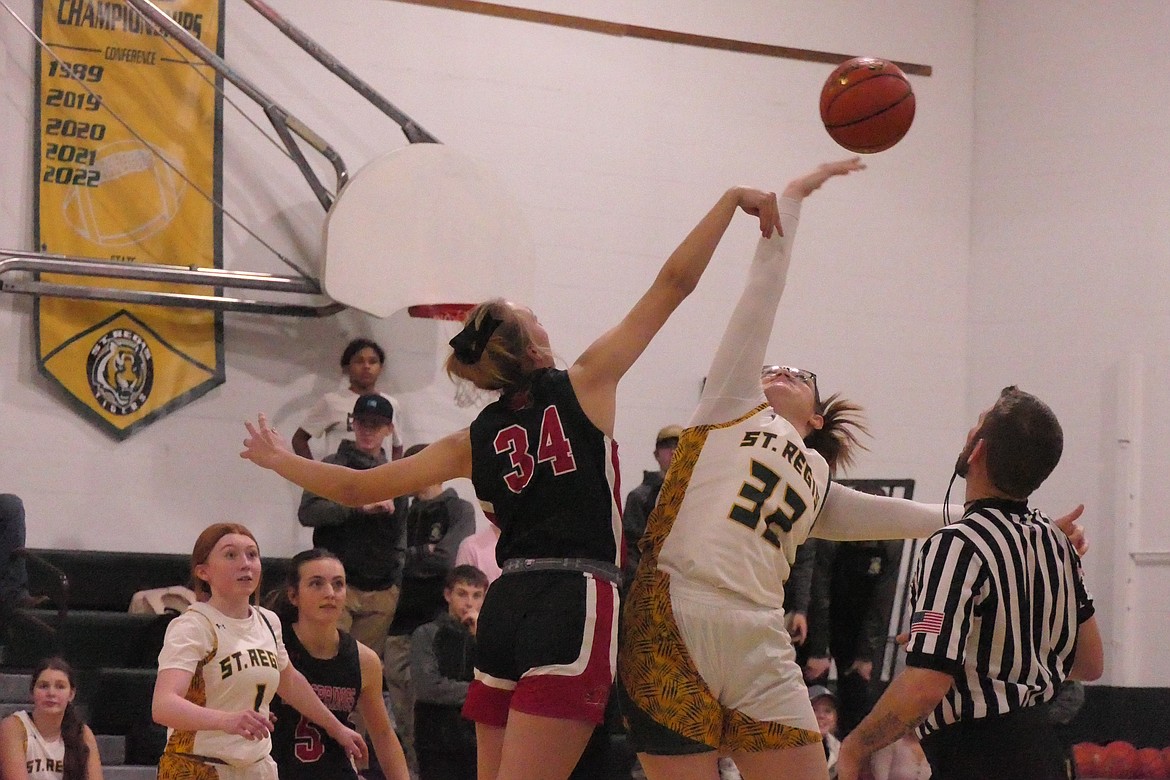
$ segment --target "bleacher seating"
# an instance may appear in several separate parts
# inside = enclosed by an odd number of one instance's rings
[[[68,575],[70,588],[68,605],[70,610],[127,611],[132,595],[141,590],[188,584],[190,580],[190,555],[183,554],[37,549],[28,550],[35,557],[29,564],[30,592],[51,596],[50,607],[59,607],[59,587],[56,574],[36,562],[35,558],[40,558]],[[289,559],[265,558],[263,562],[263,588],[268,589],[284,581],[290,564]]]
[[[30,592],[50,597],[43,608],[24,611],[10,621],[0,639],[0,717],[27,706],[28,673],[44,655],[62,654],[77,671],[80,703],[99,742],[107,779],[154,777],[154,767],[117,765],[155,763],[166,732],[151,723],[150,710],[158,655],[167,625],[174,615],[131,615],[128,610],[133,594],[141,590],[189,584],[189,555],[179,554],[31,549],[29,559]],[[263,588],[265,593],[283,582],[292,563],[288,559],[266,558],[263,562]],[[59,570],[68,579],[68,594],[62,594]]]

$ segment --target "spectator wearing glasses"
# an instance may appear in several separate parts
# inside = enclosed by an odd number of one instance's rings
[[[745,287],[715,355],[699,405],[683,432],[641,545],[642,557],[624,609],[618,672],[631,741],[649,780],[716,777],[719,754],[730,755],[745,779],[785,776],[824,780],[829,777],[821,734],[785,624],[784,589],[799,545],[812,533],[834,540],[926,536],[943,525],[943,507],[859,493],[829,482],[831,473],[851,460],[863,431],[859,407],[835,394],[822,399],[814,372],[784,365],[762,365],[783,288],[802,200],[830,179],[864,169],[858,157],[822,165],[790,183],[778,202],[784,234],[760,240]]]

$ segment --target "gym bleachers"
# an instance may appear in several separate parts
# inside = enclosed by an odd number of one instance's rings
[[[98,739],[106,780],[135,780],[155,776],[155,765],[165,739],[165,730],[150,721],[150,705],[156,672],[157,657],[167,625],[176,614],[156,615],[129,614],[128,609],[134,593],[143,590],[189,584],[189,556],[178,554],[34,549],[27,550],[31,593],[49,597],[38,609],[23,610],[10,620],[0,636],[0,717],[29,707],[29,672],[43,656],[63,655],[76,670],[79,690],[78,701]],[[283,582],[290,562],[286,559],[264,559],[263,591]]]

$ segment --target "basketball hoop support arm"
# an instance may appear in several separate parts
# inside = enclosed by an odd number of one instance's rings
[[[336,195],[349,179],[348,171],[339,153],[319,136],[235,70],[225,61],[161,10],[150,0],[126,0],[131,5],[150,19],[185,48],[215,70],[261,107],[324,209],[328,211]],[[331,194],[320,181],[295,142],[294,133],[332,164],[337,180],[335,189]]]
[[[232,288],[260,290],[284,294],[323,295],[316,280],[225,269],[137,263],[121,263],[37,252],[0,249],[0,292],[89,300],[120,302],[183,308],[306,317],[330,316],[344,309],[342,304],[332,302],[320,305],[298,304],[231,298],[220,295],[138,290],[114,287],[93,287],[43,281],[39,278],[8,280],[5,275],[20,272],[33,274],[50,273],[64,276],[110,278],[205,286],[215,288]]]
[[[350,70],[335,57],[319,44],[261,0],[245,0],[245,2],[276,27],[284,34],[327,69],[351,87],[372,104],[397,123],[410,143],[440,143],[437,139]]]
[[[0,248],[0,292],[41,296],[209,310],[305,317],[328,317],[346,308],[340,303],[306,304],[232,298],[218,294],[221,288],[262,290],[274,293],[313,296],[325,295],[316,279],[192,266],[109,262],[88,258]],[[125,0],[167,34],[260,106],[322,207],[329,212],[338,194],[349,180],[349,172],[339,153],[314,131],[297,119],[149,0]],[[397,123],[410,143],[442,143],[311,39],[261,0],[245,0],[248,4],[315,59]],[[40,273],[71,277],[92,277],[212,287],[212,294],[202,294],[139,290],[42,281]],[[308,144],[331,164],[336,176],[336,189],[330,193],[310,166],[293,135]]]

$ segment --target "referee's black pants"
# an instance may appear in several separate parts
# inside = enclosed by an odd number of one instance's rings
[[[1031,707],[1003,715],[958,722],[922,739],[922,746],[932,769],[932,780],[1067,780],[1068,776],[1062,747],[1042,707]]]

